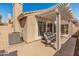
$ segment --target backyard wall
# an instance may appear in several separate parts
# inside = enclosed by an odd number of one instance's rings
[[[79,27],[73,24],[73,34],[78,31],[79,28],[77,28]]]
[[[9,30],[8,26],[0,26],[0,50],[6,49],[8,46],[8,36]]]

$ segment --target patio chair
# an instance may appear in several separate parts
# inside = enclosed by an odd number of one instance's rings
[[[44,33],[42,42],[45,43],[46,46],[50,45],[51,46],[52,45],[53,47],[54,42],[55,44],[56,38],[55,40],[56,34],[48,33]]]

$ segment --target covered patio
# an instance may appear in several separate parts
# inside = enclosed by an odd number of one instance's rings
[[[49,43],[47,44],[50,44],[51,43],[52,45],[56,50],[56,51],[60,50],[60,49],[63,43],[64,44],[77,30],[76,26],[77,27],[74,23],[74,19],[75,20],[71,9],[70,6],[70,4],[66,3],[60,3],[62,4],[57,4],[56,6],[43,10],[38,11],[26,12],[23,13],[18,16],[18,20],[21,26],[21,30],[23,31],[21,31],[23,38],[23,39],[26,43],[38,40],[38,39],[42,39],[44,37],[44,33],[46,35],[51,33],[52,35],[50,35],[44,38],[47,39],[45,40],[46,42],[49,41],[51,42]],[[52,42],[50,41],[53,40],[55,42]],[[52,36],[52,39],[50,37]]]
[[[73,24],[74,26],[73,21],[74,17],[73,16],[72,11],[70,7],[70,4],[65,3],[61,4],[63,3],[59,4],[52,8],[47,9],[45,12],[40,13],[37,15],[36,16],[38,24],[38,28],[40,29],[38,29],[40,33],[39,34],[41,37],[43,33],[44,34],[46,32],[51,32],[54,36],[56,33],[56,39],[55,37],[56,40],[54,46],[58,52],[58,49],[59,51],[62,45],[63,44],[72,36],[73,32]],[[41,22],[42,24],[43,25],[40,24]],[[42,27],[43,28],[40,27],[41,25]],[[52,41],[51,43],[53,43]]]

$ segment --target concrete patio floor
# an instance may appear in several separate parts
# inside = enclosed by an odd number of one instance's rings
[[[17,50],[18,54],[17,52],[18,56],[51,56],[55,54],[57,52],[51,47],[44,47],[46,46],[42,43],[41,42],[39,39],[38,41],[37,41],[30,43],[26,44],[28,43],[23,42],[19,44],[12,45],[7,48],[8,53],[9,52]]]

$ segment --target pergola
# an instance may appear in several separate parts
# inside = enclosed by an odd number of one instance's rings
[[[43,19],[49,19],[50,20],[56,21],[56,49],[58,51],[61,48],[61,44],[60,41],[61,41],[61,20],[68,20],[69,21],[69,23],[71,25],[72,19],[74,19],[73,14],[72,14],[72,11],[70,7],[70,4],[67,3],[61,3],[61,4],[58,4],[52,8],[52,7],[48,9],[46,9],[46,11],[38,14],[37,17],[43,18]],[[71,30],[71,28],[69,28]],[[70,30],[69,32],[71,32]],[[70,27],[72,27],[70,26]]]
[[[53,22],[51,23],[55,22],[56,28],[56,50],[58,51],[61,47],[61,26],[62,20],[64,20],[68,21],[69,29],[68,28],[70,36],[72,33],[72,23],[76,23],[74,19],[74,17],[72,11],[70,7],[70,4],[66,3],[59,3],[61,4],[57,4],[56,6],[43,10],[35,11],[30,12],[26,13],[28,12],[20,14],[18,18],[20,21],[20,19],[29,15],[34,14],[35,16],[44,20],[49,20]]]

